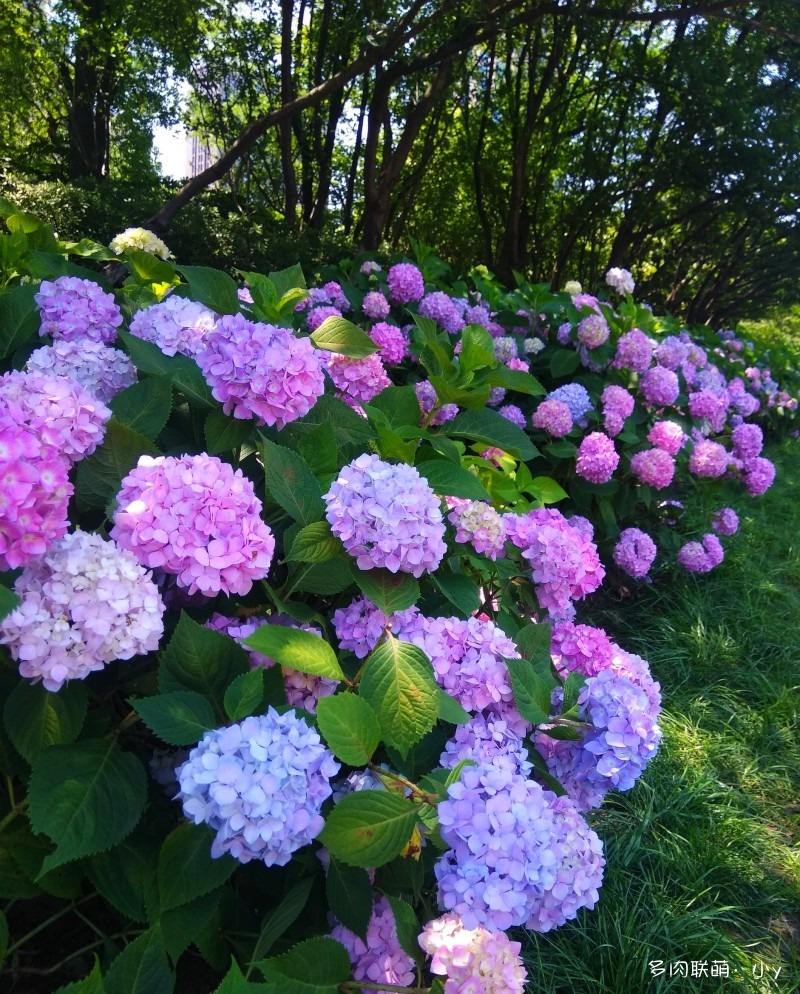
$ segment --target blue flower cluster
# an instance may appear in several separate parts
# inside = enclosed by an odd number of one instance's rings
[[[184,814],[196,824],[204,822],[218,832],[210,854],[216,858],[228,852],[243,864],[257,858],[268,866],[288,864],[293,852],[312,841],[322,830],[325,821],[320,814],[321,805],[333,793],[329,781],[339,771],[339,766],[316,732],[291,710],[281,716],[271,707],[266,715],[249,717],[240,723],[207,732],[176,772],[180,788],[177,798],[182,801]]]

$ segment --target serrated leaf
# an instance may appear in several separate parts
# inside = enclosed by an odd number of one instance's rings
[[[195,937],[209,922],[218,908],[222,897],[222,889],[216,889],[179,906],[163,912],[159,915],[158,922],[163,938],[164,946],[171,960],[175,962],[193,941]]]
[[[315,428],[298,440],[297,449],[317,479],[327,482],[337,474],[340,463],[337,446],[336,434],[332,425],[328,422]]]
[[[379,568],[368,570],[362,570],[353,565],[352,573],[357,585],[365,596],[387,616],[399,611],[406,610],[416,603],[420,596],[419,583],[407,573],[393,573],[386,569]]]
[[[226,690],[223,701],[226,714],[233,723],[258,712],[264,695],[264,670],[259,667],[235,678]]]
[[[390,427],[405,425],[417,427],[422,416],[419,402],[413,386],[389,386],[382,391],[369,402],[369,406],[375,408],[384,414]]]
[[[335,653],[330,645],[322,638],[314,633],[274,624],[264,624],[244,640],[243,644],[273,659],[282,666],[308,674],[338,680],[343,679],[343,674]]]
[[[85,686],[73,681],[56,693],[49,692],[40,684],[19,683],[7,699],[4,710],[5,725],[9,736],[16,749],[29,763],[33,763],[44,749],[50,745],[72,743],[78,737],[84,722],[87,706],[87,692]]]
[[[172,393],[170,381],[162,377],[156,376],[139,381],[116,395],[109,404],[116,421],[129,428],[154,441],[165,425],[169,417],[172,403]]]
[[[325,319],[322,323],[309,337],[316,348],[326,351],[347,356],[351,358],[364,358],[379,351],[378,347],[368,335],[354,324],[343,317],[332,316]]]
[[[546,394],[546,390],[536,378],[523,370],[510,369],[505,366],[501,366],[491,371],[488,381],[491,386],[500,386],[504,388],[531,396],[540,396]]]
[[[81,980],[59,987],[53,994],[106,994],[102,974],[100,968],[99,961],[95,958],[94,966],[90,974]]]
[[[40,318],[34,298],[39,288],[33,285],[17,286],[8,292],[0,294],[0,360],[12,355],[17,349],[35,336],[40,326]]]
[[[439,688],[438,700],[439,712],[438,717],[452,724],[460,725],[468,722],[472,719],[470,715],[461,705],[461,704],[448,694],[443,688]]]
[[[293,947],[290,951],[282,955],[261,961],[257,965],[267,981],[273,983],[281,994],[339,994],[338,985],[349,978],[351,969],[349,956],[343,945],[331,938],[321,937],[304,940]]]
[[[566,714],[572,710],[577,704],[579,695],[586,682],[586,678],[578,672],[571,672],[568,676],[564,683],[564,697],[562,707],[562,714]]]
[[[197,364],[191,357],[179,354],[169,357],[153,344],[120,329],[119,336],[121,341],[125,346],[133,363],[139,371],[169,379],[194,406],[210,410],[218,409],[213,397],[210,388]]]
[[[78,493],[92,507],[104,508],[107,502],[118,493],[121,481],[136,464],[142,455],[159,456],[159,451],[149,438],[137,431],[122,424],[112,417],[107,423],[103,442],[92,455],[80,461],[77,468]]]
[[[360,682],[360,693],[373,708],[378,716],[384,741],[404,754],[434,726],[439,712],[439,694],[431,662],[419,648],[388,635],[366,658]]]
[[[555,442],[550,443],[544,447],[543,451],[549,456],[561,459],[574,459],[577,454],[577,446],[570,442],[565,440],[560,440]]]
[[[448,461],[435,459],[418,463],[415,468],[426,479],[437,496],[453,496],[472,500],[489,501],[490,496],[480,481],[478,477],[467,470]]]
[[[159,842],[144,836],[140,837],[135,833],[111,849],[92,858],[87,867],[86,872],[93,885],[106,901],[128,918],[142,922],[148,920],[148,902],[153,906],[156,889],[156,857]]]
[[[418,938],[421,930],[419,921],[416,914],[411,906],[401,898],[391,895],[386,895],[394,917],[398,941],[402,949],[417,962],[421,961],[424,957]]]
[[[262,448],[265,482],[270,495],[293,519],[303,525],[318,521],[324,516],[325,508],[319,484],[309,467],[298,453],[263,439]]]
[[[551,683],[537,673],[526,659],[506,659],[511,680],[515,703],[521,715],[534,725],[545,723],[551,712],[551,693],[556,684],[555,678]]]
[[[253,420],[239,420],[228,416],[221,410],[214,410],[207,415],[204,427],[207,452],[212,455],[229,452],[237,449],[248,440],[254,429]]]
[[[461,350],[459,354],[459,363],[462,375],[483,368],[495,366],[494,346],[493,341],[488,331],[482,326],[473,324],[465,327],[461,335]]]
[[[162,691],[191,690],[212,700],[221,712],[225,690],[235,677],[251,670],[247,654],[233,639],[223,634],[200,625],[183,612],[177,626],[162,656],[159,674],[159,686]]]
[[[130,699],[129,703],[137,712],[148,727],[167,744],[178,746],[192,745],[198,742],[206,732],[216,727],[217,723],[213,707],[207,698],[196,692],[187,690],[167,693],[140,699]]]
[[[21,598],[16,594],[0,583],[0,620],[2,620],[21,603]]]
[[[373,907],[373,886],[365,869],[348,865],[330,856],[326,879],[326,894],[331,912],[340,923],[366,941],[367,930]]]
[[[518,631],[514,638],[516,644],[521,655],[529,659],[537,661],[545,661],[549,668],[552,637],[552,627],[548,622],[526,625]]]
[[[553,504],[565,499],[569,496],[556,481],[548,477],[539,476],[532,479],[524,489],[544,505]]]
[[[161,913],[184,904],[221,886],[231,875],[237,867],[236,861],[226,856],[213,860],[210,853],[214,835],[207,827],[184,823],[174,830],[164,841],[159,854],[157,871],[159,892],[159,904]]]
[[[212,994],[275,994],[275,986],[270,984],[248,981],[242,972],[236,960],[232,957],[230,967],[222,981]]]
[[[318,563],[304,564],[291,574],[290,580],[293,591],[330,595],[339,593],[353,584],[353,577],[350,570],[351,560],[344,556],[338,556],[333,559]]]
[[[287,562],[301,562],[312,563],[325,561],[342,554],[342,546],[340,540],[332,535],[330,526],[327,521],[317,521],[305,526],[297,533],[285,558]]]
[[[537,456],[538,452],[524,431],[494,411],[490,410],[470,411],[461,412],[455,419],[443,425],[441,433],[451,437],[460,437],[498,447],[518,459],[529,460]]]
[[[42,874],[65,863],[109,849],[129,834],[141,816],[147,798],[147,778],[140,761],[129,753],[124,753],[113,740],[87,740],[72,744],[50,746],[42,751],[32,770],[29,795],[31,824],[35,832],[45,834],[56,843],[56,850],[43,861]]]
[[[252,958],[254,962],[269,952],[276,941],[287,931],[300,915],[307,903],[313,884],[313,878],[309,877],[299,881],[282,899],[278,905],[269,913],[263,919],[260,932],[253,951]]]
[[[478,587],[475,581],[462,574],[448,574],[439,572],[433,578],[436,585],[444,595],[457,609],[463,617],[468,617],[480,608],[480,596]]]
[[[325,394],[317,402],[308,414],[287,426],[284,430],[291,437],[305,437],[312,431],[328,423],[333,429],[337,442],[341,445],[350,445],[361,446],[375,437],[375,431],[367,421],[341,400],[329,394]]]
[[[417,806],[401,795],[384,790],[365,790],[343,797],[330,813],[319,839],[334,857],[349,865],[363,867],[380,867],[398,855],[411,836],[417,817]]]
[[[364,766],[370,761],[380,741],[381,727],[374,710],[366,700],[352,693],[341,693],[332,696],[321,698],[317,706],[317,720],[321,732],[334,754],[345,763],[352,766]]]
[[[176,266],[177,269],[187,281],[188,292],[181,287],[179,295],[201,302],[218,314],[235,314],[239,312],[238,290],[235,281],[225,273],[210,267],[198,266]]]
[[[277,295],[280,298],[293,289],[306,289],[306,281],[300,264],[296,263],[279,271],[274,271],[269,273],[269,278],[275,287]]]
[[[138,937],[117,956],[105,977],[104,985],[106,994],[172,994],[174,984],[162,938],[159,929],[151,929]]]

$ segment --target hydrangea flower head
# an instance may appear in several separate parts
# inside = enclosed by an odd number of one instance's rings
[[[126,659],[155,650],[163,633],[164,606],[155,583],[133,556],[100,536],[85,532],[77,532],[64,536],[41,557],[29,563],[15,583],[15,589],[23,602],[0,622],[0,642],[8,645],[23,677],[42,682],[47,691],[58,691],[66,681],[85,677],[117,659]]]
[[[763,432],[759,425],[749,423],[742,423],[733,429],[731,437],[734,456],[743,460],[750,460],[760,455],[763,447]]]
[[[419,304],[419,313],[423,316],[430,318],[435,321],[449,333],[456,334],[464,328],[465,324],[464,319],[458,307],[449,295],[440,291],[426,294]]]
[[[592,626],[576,624],[563,620],[552,627],[551,657],[560,675],[565,678],[571,672],[577,672],[585,676],[590,676],[610,667],[614,652],[614,645],[604,630]]]
[[[618,566],[631,576],[635,578],[641,578],[647,575],[654,560],[657,552],[656,546],[651,537],[636,527],[623,529],[615,546],[613,554],[614,560]]]
[[[716,478],[722,476],[727,470],[730,456],[724,446],[719,443],[705,439],[695,441],[693,450],[689,458],[688,467],[690,472],[698,477]]]
[[[160,302],[136,312],[131,320],[130,333],[154,344],[166,355],[173,356],[177,353],[194,357],[203,350],[207,336],[215,327],[217,315],[198,301],[170,296]]]
[[[403,361],[409,353],[409,339],[407,333],[402,329],[394,325],[383,322],[378,322],[369,329],[369,334],[373,341],[379,348],[379,355],[384,362],[390,365],[396,365]]]
[[[578,449],[576,465],[577,474],[592,483],[599,484],[607,482],[611,479],[619,463],[620,457],[616,451],[612,440],[602,432],[592,432],[582,440]]]
[[[425,292],[423,276],[419,269],[411,263],[398,263],[390,268],[387,274],[387,283],[391,299],[398,304],[405,304],[420,300]]]
[[[717,536],[712,533],[704,534],[701,541],[691,541],[683,545],[677,553],[677,561],[688,571],[701,574],[709,572],[721,563],[724,558],[724,552]]]
[[[688,345],[676,336],[667,336],[655,347],[655,358],[658,365],[674,371],[680,368],[688,359]]]
[[[378,353],[361,358],[353,358],[343,355],[332,353],[328,360],[327,369],[340,398],[351,406],[365,405],[384,389],[392,385]]]
[[[664,407],[674,404],[678,397],[680,388],[679,379],[675,372],[662,366],[655,366],[644,373],[640,382],[640,389],[648,404],[655,407]]]
[[[648,369],[652,360],[654,344],[645,333],[635,328],[619,337],[615,356],[612,365],[618,368],[628,369],[635,372],[642,373]]]
[[[365,658],[377,644],[387,628],[397,635],[400,630],[410,631],[418,618],[422,621],[418,609],[414,606],[404,611],[395,613],[388,617],[375,605],[364,596],[360,596],[347,606],[336,610],[331,617],[340,647],[344,650],[352,651],[359,659]]]
[[[759,496],[766,492],[774,482],[776,471],[774,463],[764,457],[758,456],[754,458],[745,460],[743,468],[743,480],[749,496]]]
[[[605,430],[609,436],[614,437],[623,430],[625,420],[633,413],[635,404],[633,396],[625,388],[612,384],[605,388],[601,397]]]
[[[586,388],[577,383],[569,383],[555,389],[547,395],[547,400],[560,400],[568,406],[572,415],[573,422],[579,425],[585,425],[585,416],[595,408]]]
[[[534,427],[542,429],[555,438],[562,437],[570,432],[574,423],[571,411],[568,405],[559,399],[546,399],[540,402],[532,417],[532,423]]]
[[[672,483],[675,471],[675,458],[662,448],[651,448],[635,453],[631,459],[631,469],[635,476],[643,483],[657,490],[664,489]]]
[[[147,252],[165,260],[171,258],[172,254],[164,242],[152,232],[140,227],[130,227],[114,237],[109,246],[115,254],[120,255],[129,250],[137,250]]]
[[[526,419],[524,414],[518,406],[509,404],[503,406],[498,409],[498,413],[507,420],[518,427],[524,429],[526,425]]]
[[[648,441],[654,446],[673,456],[677,454],[686,442],[688,437],[677,423],[667,420],[656,421],[650,430],[647,436]]]
[[[390,305],[381,291],[370,291],[365,296],[362,305],[363,313],[370,319],[376,321],[380,321],[389,315]]]
[[[439,760],[440,767],[451,770],[466,758],[480,765],[506,766],[527,779],[534,770],[521,735],[514,731],[505,720],[490,712],[475,714],[467,723],[457,726],[452,738],[448,740]]]
[[[612,267],[606,274],[605,278],[607,285],[621,294],[632,294],[635,287],[635,283],[629,270],[617,267]]]
[[[438,398],[435,388],[431,382],[426,380],[415,382],[414,387],[423,417],[431,411],[438,402]],[[433,426],[437,426],[455,418],[458,413],[458,405],[450,403],[441,405],[431,420],[426,422]]]
[[[271,564],[275,546],[272,532],[260,517],[261,505],[248,478],[216,457],[201,454],[196,456],[172,457],[140,457],[138,464],[122,481],[111,536],[145,565],[176,577],[178,585],[192,594],[247,594],[254,581],[265,578]]]
[[[308,338],[296,338],[288,329],[249,321],[240,314],[223,316],[206,338],[205,348],[197,357],[198,363],[212,389],[213,396],[223,404],[224,412],[239,419],[257,418],[257,422],[282,429],[287,424],[307,414],[324,391],[323,360]]]
[[[520,956],[521,944],[510,940],[505,932],[493,932],[480,925],[472,929],[466,928],[461,918],[452,914],[446,914],[427,923],[419,937],[419,944],[432,958],[430,969],[433,974],[447,977],[442,994],[524,994],[527,975]]]
[[[739,519],[737,514],[731,507],[725,507],[715,512],[712,518],[712,529],[717,533],[724,536],[732,536],[738,531],[739,525]]]
[[[456,542],[471,543],[476,552],[485,554],[492,560],[497,559],[504,552],[505,532],[502,517],[488,502],[469,500],[458,498],[448,498],[447,503],[451,510],[448,519],[456,528]]]
[[[367,928],[365,940],[361,938],[341,924],[336,924],[331,933],[331,937],[341,943],[348,952],[353,970],[353,980],[404,986],[412,986],[416,974],[414,961],[402,948],[397,937],[397,927],[391,907],[386,896],[381,896],[374,905]]]
[[[67,376],[73,379],[85,390],[106,404],[117,394],[137,382],[137,372],[130,359],[124,352],[90,340],[79,340],[73,341],[57,340],[52,345],[39,347],[29,356],[24,371],[45,376]]]
[[[446,551],[444,539],[445,527],[439,502],[428,484],[412,466],[387,464],[375,455],[363,454],[343,468],[324,498],[327,505],[326,515],[334,534],[341,539],[348,553],[354,557],[361,569],[384,567],[393,572],[406,572],[418,577],[437,568]]]
[[[518,358],[518,349],[516,341],[512,336],[503,336],[496,338],[493,342],[495,359],[501,363],[506,363],[511,360]]]
[[[577,333],[577,337],[580,342],[590,350],[598,348],[608,340],[610,334],[610,330],[605,318],[598,314],[592,314],[582,319],[578,325]]]
[[[185,816],[196,824],[206,823],[217,833],[210,853],[215,859],[227,852],[243,864],[257,858],[267,866],[286,865],[295,851],[311,842],[322,830],[324,822],[319,809],[332,792],[329,780],[339,771],[339,765],[321,741],[317,732],[291,710],[281,715],[270,707],[266,714],[247,718],[236,724],[207,732],[177,771],[180,790],[176,798],[181,801]]]
[[[123,320],[121,312],[112,294],[106,292],[95,282],[76,277],[64,276],[52,281],[43,280],[36,294],[35,299],[41,315],[40,335],[69,341],[84,340],[107,343],[116,339],[117,331]]]
[[[309,332],[314,332],[330,317],[340,318],[343,316],[341,310],[331,304],[322,304],[309,310],[306,319],[306,324]]]

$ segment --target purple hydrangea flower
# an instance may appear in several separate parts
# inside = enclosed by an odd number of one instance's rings
[[[456,334],[464,328],[465,324],[463,316],[451,297],[444,292],[438,291],[426,295],[422,300],[419,306],[419,313],[423,316],[428,317],[435,321],[449,333]]]
[[[574,424],[586,425],[585,416],[595,408],[586,388],[577,383],[569,383],[555,389],[548,394],[547,400],[559,400],[566,404],[570,410]]]
[[[112,294],[106,292],[96,283],[90,280],[63,275],[54,281],[43,280],[34,297],[41,315],[40,335],[68,341],[87,340],[106,343],[116,340],[117,330],[123,321],[122,314]]]
[[[658,365],[674,371],[680,368],[688,360],[688,345],[676,336],[667,336],[655,347],[655,357]]]
[[[719,534],[725,536],[732,536],[738,531],[739,525],[739,518],[735,511],[729,507],[725,507],[715,512],[712,518],[712,529]]]
[[[493,714],[477,713],[466,723],[456,727],[452,738],[448,740],[439,760],[440,767],[452,769],[465,759],[471,760],[480,765],[505,766],[528,779],[533,768],[521,735],[514,731],[506,721]]]
[[[352,977],[357,981],[404,986],[412,986],[416,974],[414,960],[403,950],[398,939],[396,924],[390,903],[386,896],[381,896],[374,905],[369,921],[365,938],[361,938],[341,924],[337,924],[332,930],[331,937],[341,943],[347,951],[353,968]]]
[[[526,419],[524,414],[518,406],[514,405],[506,405],[498,409],[499,414],[521,429],[524,429],[526,425]]]
[[[67,376],[78,382],[82,388],[106,404],[118,393],[135,383],[137,379],[136,370],[129,358],[124,352],[90,340],[65,341],[57,340],[52,345],[40,347],[31,354],[26,363],[25,371],[48,377],[57,376]]]
[[[628,369],[642,374],[648,368],[652,360],[654,344],[643,331],[634,328],[619,338],[615,355],[612,365],[618,368]]]
[[[635,527],[630,527],[622,531],[613,551],[614,562],[633,578],[641,578],[647,575],[655,558],[657,550],[654,542],[647,534]]]
[[[691,541],[683,545],[677,553],[677,562],[689,571],[696,573],[708,573],[723,561],[724,553],[718,538],[713,533],[707,533],[702,537],[702,541]]]
[[[437,568],[446,551],[444,539],[445,527],[439,501],[427,483],[413,467],[386,463],[374,455],[363,454],[343,468],[324,498],[327,505],[326,515],[334,534],[341,539],[348,553],[355,558],[360,569],[384,567],[393,572],[406,572],[418,577]]]
[[[279,429],[308,413],[324,391],[323,359],[308,339],[298,339],[287,329],[251,322],[239,314],[223,316],[206,338],[206,347],[197,357],[197,361],[211,387],[214,397],[221,402],[225,413],[244,420],[254,416],[259,424],[275,425]]]
[[[431,411],[438,402],[438,399],[435,388],[427,379],[413,384],[425,421],[425,415]],[[441,406],[431,420],[426,422],[432,426],[437,426],[455,418],[458,413],[458,405],[450,403]]]
[[[339,318],[343,316],[340,309],[330,304],[323,304],[314,307],[307,313],[306,324],[308,331],[312,333],[318,329],[327,319],[332,317]]]
[[[713,431],[721,431],[725,423],[728,404],[728,396],[709,389],[704,389],[690,393],[688,400],[688,409],[692,417],[705,420]]]
[[[532,417],[532,425],[537,428],[543,429],[549,434],[556,438],[562,437],[570,432],[574,423],[571,411],[568,405],[559,399],[546,399],[539,404]]]
[[[198,355],[204,347],[205,339],[214,328],[218,316],[202,304],[192,300],[170,296],[161,302],[141,310],[133,316],[130,327],[131,334],[156,345],[166,355],[173,356],[178,353],[193,357]]]
[[[210,853],[215,859],[227,852],[243,864],[256,858],[267,866],[286,865],[295,851],[311,842],[322,830],[324,822],[319,809],[332,792],[329,780],[339,771],[339,765],[321,741],[318,733],[292,711],[280,715],[271,707],[265,715],[249,717],[230,726],[207,732],[177,771],[180,790],[176,798],[181,801],[185,816],[196,824],[205,822],[217,833]]]
[[[640,389],[648,404],[655,407],[662,407],[674,404],[678,397],[680,388],[678,376],[675,372],[662,366],[657,366],[646,371],[643,375],[640,382]]]
[[[201,454],[196,456],[172,457],[140,457],[138,464],[122,481],[111,536],[118,544],[132,552],[141,563],[177,577],[177,583],[191,594],[247,594],[254,582],[266,576],[272,561],[275,543],[271,530],[260,518],[262,506],[249,479],[216,457]]]
[[[409,339],[407,333],[399,327],[380,321],[369,330],[369,334],[373,341],[379,348],[379,355],[384,362],[390,365],[396,365],[403,361],[409,353]]]
[[[776,473],[775,465],[767,458],[759,456],[745,460],[743,470],[743,480],[748,493],[752,496],[760,496],[768,490],[774,481]]]
[[[576,473],[591,483],[600,484],[610,481],[619,463],[620,457],[615,449],[613,440],[601,432],[592,432],[582,440],[578,449],[576,465]]]
[[[703,439],[695,442],[693,450],[689,458],[688,467],[690,472],[698,477],[716,478],[721,476],[727,471],[729,460],[729,455],[726,449],[719,443]]]
[[[362,306],[365,316],[374,321],[381,321],[388,316],[390,309],[390,305],[381,291],[370,291],[365,295]]]
[[[634,454],[631,459],[631,469],[634,474],[641,482],[658,490],[668,487],[672,482],[676,466],[674,457],[662,448],[654,448],[644,450]]]
[[[408,263],[400,263],[391,267],[387,274],[387,284],[391,300],[398,304],[405,304],[420,300],[425,293],[423,275],[415,265]]]
[[[757,424],[743,423],[733,429],[731,437],[734,455],[738,458],[744,460],[750,460],[760,455],[763,447],[763,431]]]
[[[603,345],[608,339],[610,334],[610,330],[605,318],[598,314],[592,314],[582,319],[578,325],[577,334],[578,340],[588,349],[593,350]]]
[[[610,385],[605,388],[601,397],[605,431],[609,436],[614,437],[623,430],[625,420],[633,413],[635,402],[633,396],[625,388],[615,385]]]
[[[64,535],[45,555],[29,563],[15,583],[15,590],[22,599],[22,603],[0,622],[0,643],[8,645],[22,676],[42,683],[48,691],[58,691],[67,680],[82,679],[117,659],[124,660],[157,649],[163,630],[164,604],[151,577],[130,553],[97,535],[85,532]]]
[[[331,617],[341,649],[351,651],[360,659],[365,658],[377,644],[387,628],[397,636],[402,631],[410,631],[417,618],[421,618],[418,609],[414,606],[404,611],[395,613],[388,617],[375,605],[364,596],[360,596],[346,607],[337,609]]]

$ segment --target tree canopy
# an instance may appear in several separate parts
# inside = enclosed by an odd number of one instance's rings
[[[1,156],[9,170],[39,178],[82,179],[141,175],[151,169],[151,124],[177,116],[177,83],[189,83],[191,95],[183,112],[189,126],[219,154],[214,165],[189,181],[148,220],[162,234],[187,202],[215,182],[227,188],[236,210],[266,212],[290,231],[336,232],[368,250],[404,246],[415,236],[464,269],[480,262],[509,279],[514,272],[558,286],[571,277],[592,281],[614,264],[634,270],[644,291],[694,322],[725,322],[796,295],[794,274],[800,257],[797,220],[800,179],[800,13],[794,0],[712,2],[708,0],[530,2],[526,0],[255,0],[247,4],[155,0],[145,8],[122,0],[59,0],[47,6],[31,0],[11,0],[0,13],[0,28],[16,43],[2,47],[0,125],[7,137]]]

